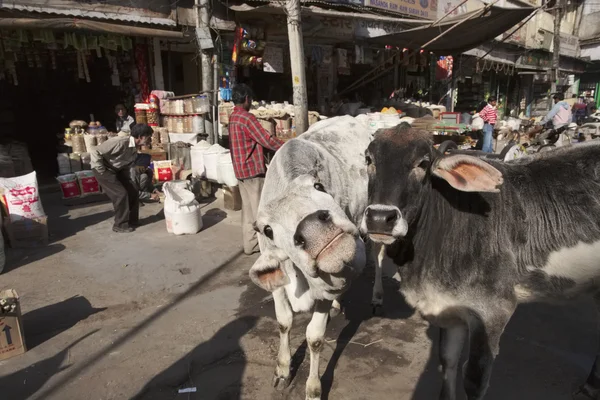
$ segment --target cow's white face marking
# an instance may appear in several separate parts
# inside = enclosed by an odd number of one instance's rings
[[[301,175],[288,184],[282,194],[262,206],[257,217],[256,226],[263,256],[276,253],[285,254],[285,258],[291,260],[306,278],[313,293],[318,298],[324,297],[332,300],[345,290],[354,274],[362,269],[366,262],[364,244],[358,236],[358,229],[349,219],[333,197],[315,176]],[[332,242],[330,237],[323,238],[322,248],[331,253],[326,257],[327,268],[321,264],[321,258],[316,259],[301,248],[295,241],[294,236],[301,221],[309,215],[324,210],[328,211],[332,222],[343,235]],[[288,267],[284,269],[287,274],[294,273]],[[335,273],[325,273],[324,269]]]

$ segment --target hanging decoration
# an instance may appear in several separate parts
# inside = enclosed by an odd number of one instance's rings
[[[148,72],[146,55],[148,54],[147,50],[146,45],[140,43],[136,43],[135,48],[135,61],[139,76],[141,100],[143,102],[147,102],[150,93],[148,79]]]

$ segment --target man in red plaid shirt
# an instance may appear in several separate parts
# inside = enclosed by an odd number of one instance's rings
[[[496,107],[497,103],[497,99],[495,97],[491,97],[488,99],[488,103],[479,114],[484,122],[484,126],[483,130],[484,134],[482,152],[493,153],[493,134],[494,126],[497,121],[497,111]]]
[[[231,153],[235,174],[239,182],[240,193],[242,200],[242,229],[244,252],[249,255],[259,251],[258,241],[253,225],[256,219],[258,206],[262,190],[266,170],[264,156],[264,148],[276,151],[283,145],[282,141],[272,136],[258,121],[254,115],[249,112],[253,98],[253,91],[246,84],[237,84],[232,91],[232,100],[235,106],[234,110],[229,120],[229,139]]]

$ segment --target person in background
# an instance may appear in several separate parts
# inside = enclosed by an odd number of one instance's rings
[[[125,233],[132,232],[134,227],[139,224],[139,205],[138,192],[131,181],[130,168],[136,160],[138,152],[138,147],[149,144],[153,133],[152,128],[145,124],[137,124],[132,129],[131,136],[121,136],[113,137],[98,146],[91,153],[91,165],[93,172],[102,188],[112,202],[115,212],[113,231],[119,233]]]
[[[229,120],[229,137],[231,153],[235,175],[239,182],[239,186],[242,203],[242,231],[244,252],[249,255],[260,251],[254,226],[266,171],[264,157],[265,149],[276,151],[283,145],[282,141],[272,136],[258,121],[254,115],[249,112],[253,98],[253,91],[246,84],[239,84],[232,87],[232,100],[235,106]]]
[[[472,117],[470,127],[474,137],[478,139],[477,140],[475,147],[476,150],[481,150],[483,147],[483,137],[482,133],[485,124],[482,117],[481,118],[480,112],[484,109],[487,103],[483,101],[477,105],[474,115]]]
[[[128,114],[127,109],[123,104],[118,104],[115,109],[115,113],[117,114],[116,125],[116,131],[117,133],[121,131],[130,133],[133,126],[135,124],[135,120]]]
[[[566,103],[568,103],[572,110],[574,107],[574,106],[577,102],[577,95],[575,94],[573,94],[571,98],[565,100]]]
[[[142,201],[159,201],[159,193],[157,189],[155,189],[152,183],[152,171],[149,167],[151,162],[151,157],[149,154],[139,153],[132,167],[130,168],[131,180],[138,193],[138,197],[140,201],[140,205],[143,205]]]
[[[561,128],[565,127],[572,122],[572,115],[571,108],[568,103],[564,99],[564,94],[558,93],[553,96],[554,104],[553,108],[550,111],[540,122],[540,125],[543,126],[550,121],[552,121],[552,126],[555,131]]]
[[[494,126],[497,121],[497,111],[496,107],[497,103],[497,99],[494,97],[490,97],[486,106],[479,113],[484,122],[483,133],[483,141],[482,152],[493,153],[493,134]]]
[[[586,108],[586,112],[588,117],[595,113],[596,108],[596,104],[593,97],[589,96],[587,99]]]

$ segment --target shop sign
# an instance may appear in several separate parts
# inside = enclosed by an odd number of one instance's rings
[[[529,54],[518,57],[517,64],[534,67],[547,68],[551,68],[552,61],[550,55],[546,54]]]
[[[284,73],[283,49],[279,47],[272,46],[266,45],[263,55],[263,71],[273,73]]]
[[[363,5],[363,0],[327,0],[327,3],[340,4]]]
[[[357,37],[372,38],[391,34],[401,32],[405,29],[399,23],[380,21],[360,20],[355,22],[356,26],[354,32]]]
[[[430,19],[435,19],[437,16],[437,0],[364,0],[364,5],[367,6],[393,12]]]
[[[579,54],[579,37],[571,35],[561,34],[560,41],[560,54],[570,57],[577,57]]]
[[[337,18],[324,17],[322,18],[308,18],[303,20],[303,24],[304,34],[309,37],[344,38],[353,37],[370,38],[387,35],[400,32],[406,29],[398,23],[382,21],[362,20],[356,20]]]
[[[335,18],[331,18],[325,17],[319,19],[317,23],[310,31],[314,31],[315,34],[321,37],[345,37],[350,36],[354,34],[354,21],[349,19]]]
[[[514,28],[512,28],[508,31],[504,33],[501,35],[501,39],[506,39],[504,40],[508,43],[514,43],[522,45],[526,45],[526,31],[527,33],[526,25],[523,25],[518,29],[511,35],[510,35],[514,30]]]

